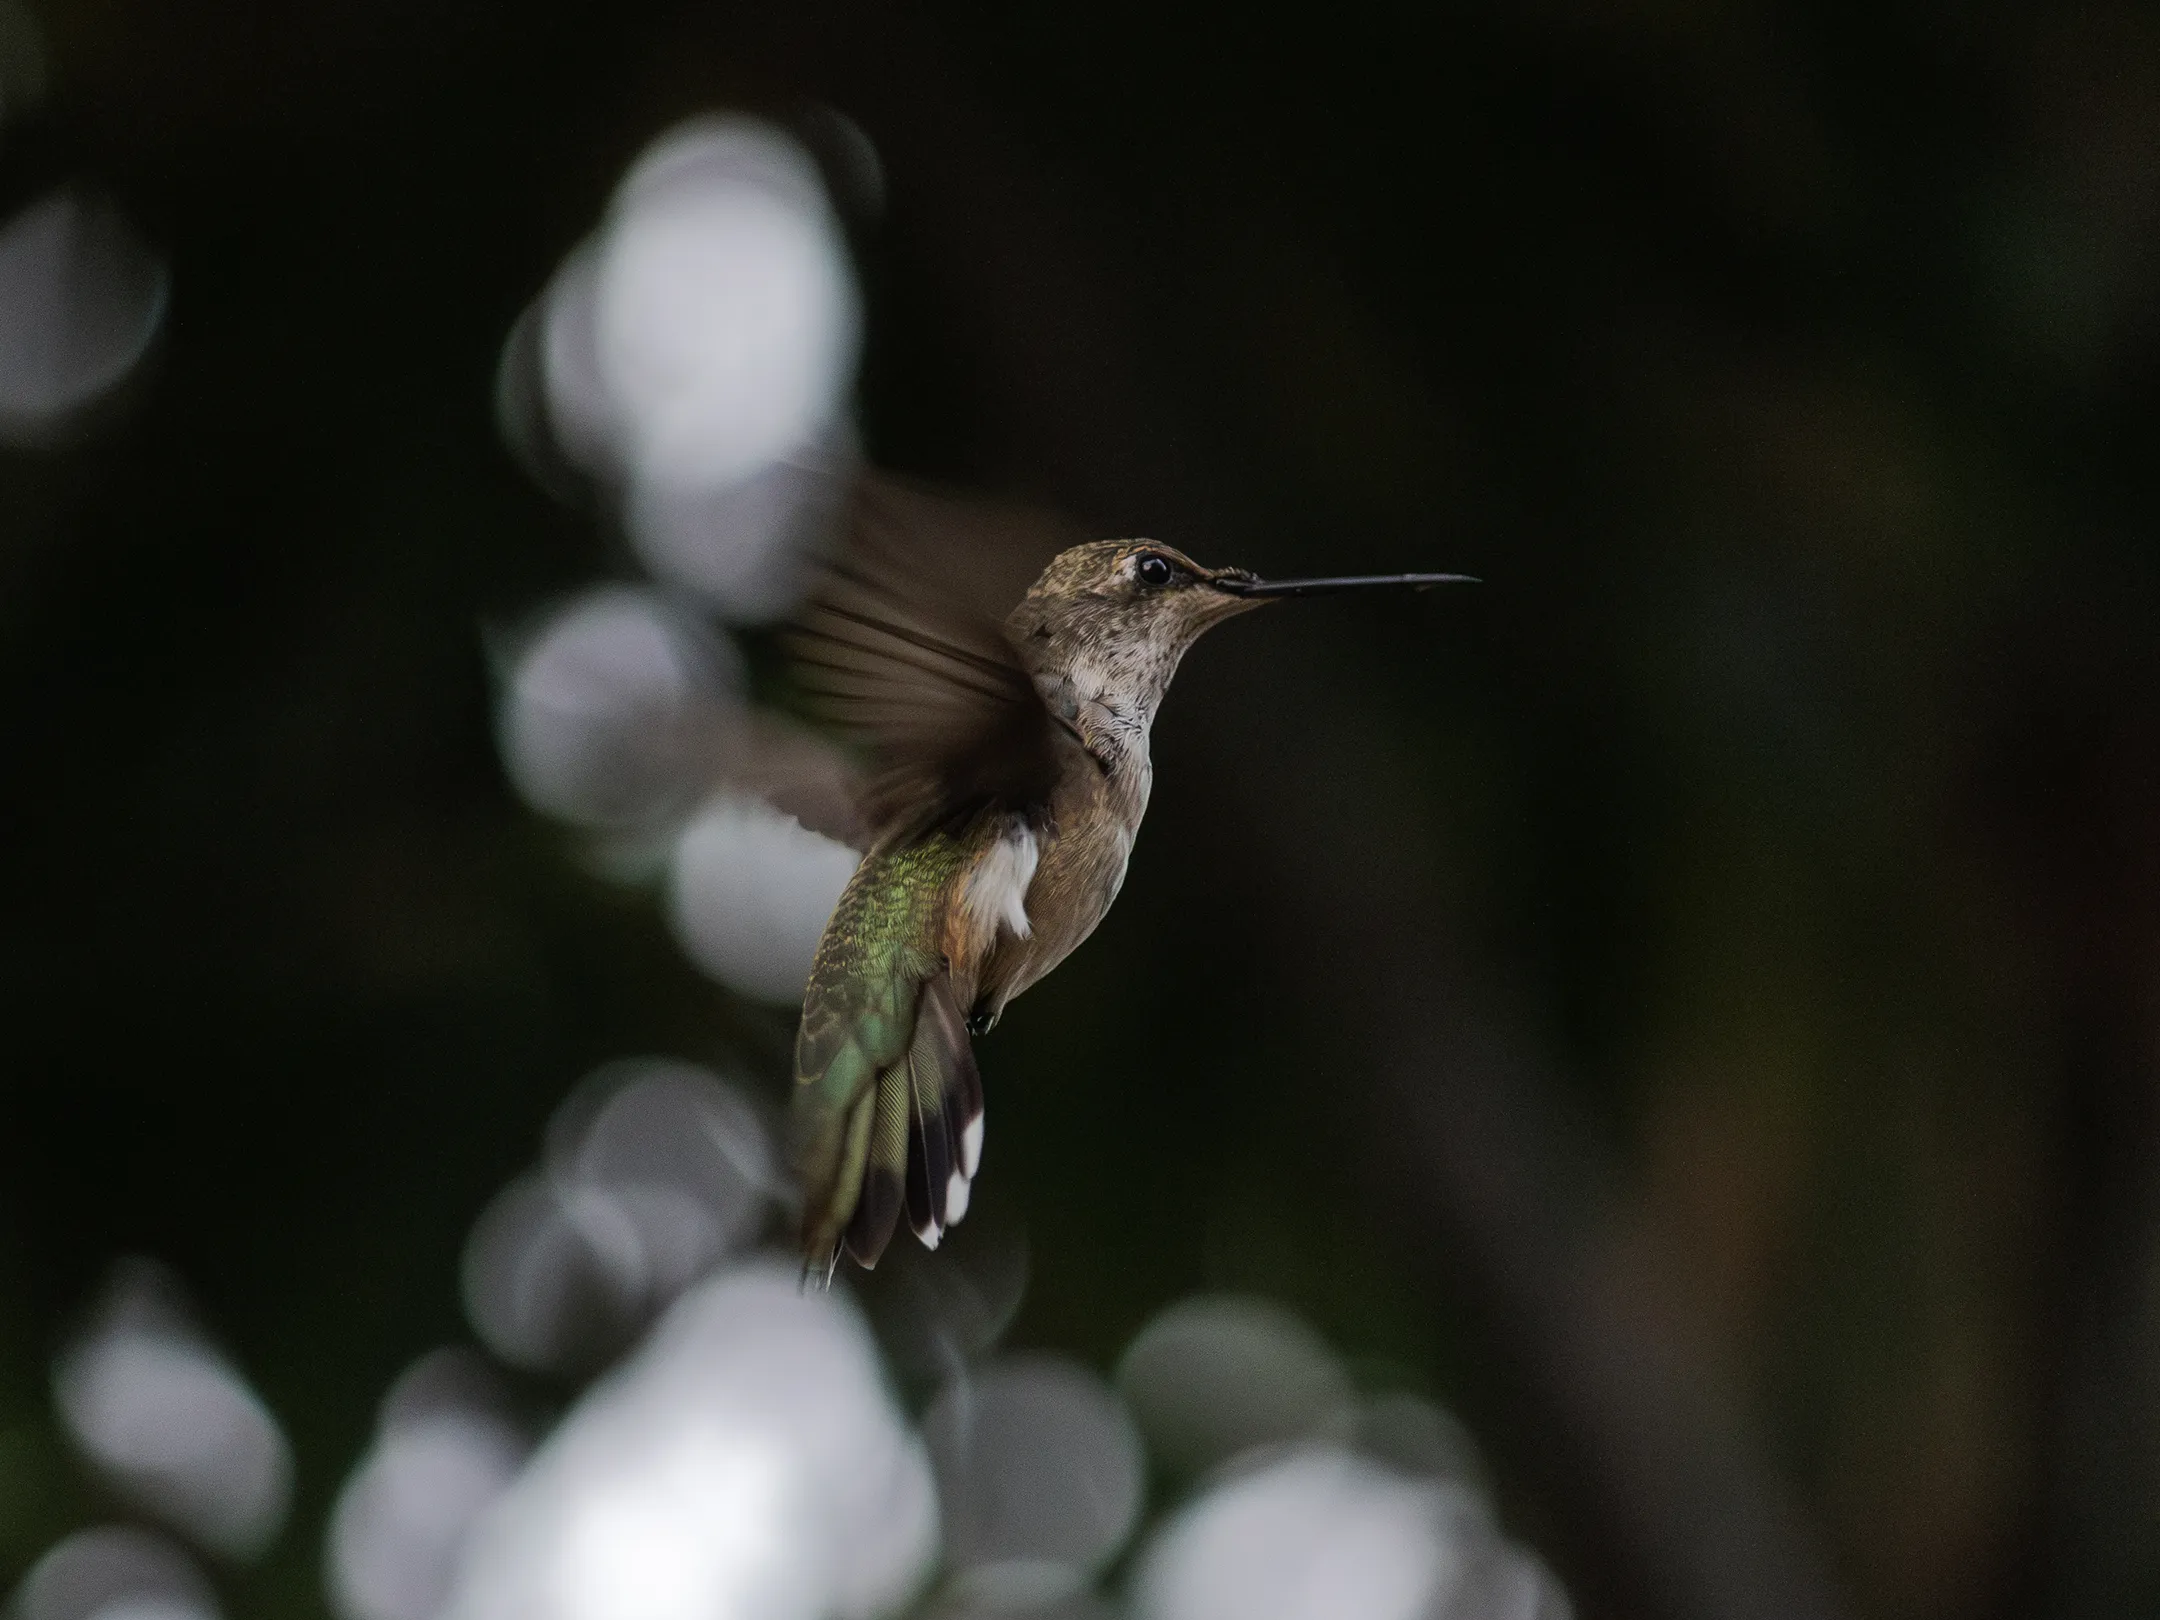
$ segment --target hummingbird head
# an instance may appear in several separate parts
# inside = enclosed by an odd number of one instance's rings
[[[1258,600],[1218,587],[1218,579],[1251,580],[1242,570],[1209,570],[1170,546],[1147,540],[1104,540],[1071,547],[1052,560],[1008,620],[1008,630],[1023,657],[1037,673],[1062,673],[1081,665],[1159,688],[1166,684],[1183,654],[1209,627],[1259,604]]]
[[[1462,575],[1416,574],[1267,581],[1241,568],[1207,569],[1168,544],[1147,540],[1103,540],[1072,547],[1054,558],[1007,620],[1007,631],[1038,680],[1081,678],[1117,710],[1150,718],[1185,651],[1213,625],[1274,600],[1379,586],[1419,588],[1470,580]]]

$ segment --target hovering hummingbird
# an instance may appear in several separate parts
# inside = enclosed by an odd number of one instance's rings
[[[1150,725],[1183,655],[1212,626],[1274,600],[1355,590],[1471,582],[1466,575],[1432,573],[1266,581],[1240,568],[1210,568],[1155,540],[1097,540],[1060,551],[1003,620],[964,603],[968,593],[917,544],[921,513],[895,485],[867,479],[859,491],[849,539],[784,637],[796,680],[814,713],[860,745],[868,767],[856,795],[858,844],[868,851],[826,924],[808,982],[795,1054],[792,1120],[805,1204],[801,1232],[807,1279],[828,1283],[843,1251],[865,1268],[876,1265],[904,1213],[916,1237],[931,1249],[965,1213],[983,1149],[983,1092],[970,1038],[993,1028],[1008,1003],[1053,969],[1095,929],[1119,892],[1151,789]]]

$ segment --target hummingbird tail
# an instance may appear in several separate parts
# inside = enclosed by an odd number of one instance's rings
[[[853,1100],[839,1125],[836,1170],[804,1213],[806,1274],[828,1278],[840,1251],[868,1269],[875,1266],[893,1235],[903,1207],[916,1237],[932,1250],[965,1213],[982,1143],[983,1094],[965,1025],[944,974],[938,974],[920,988],[907,1050]]]
[[[907,1145],[906,1198],[910,1225],[920,1241],[935,1250],[945,1230],[966,1214],[982,1141],[983,1096],[980,1079],[962,1014],[954,1000],[948,978],[942,974],[925,986],[907,1066],[913,1121]]]

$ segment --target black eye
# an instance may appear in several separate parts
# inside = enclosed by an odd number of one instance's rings
[[[1137,560],[1134,567],[1135,577],[1142,583],[1149,586],[1160,586],[1168,584],[1173,577],[1174,569],[1168,558],[1156,553],[1143,553]]]

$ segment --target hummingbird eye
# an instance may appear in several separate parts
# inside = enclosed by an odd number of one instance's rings
[[[1134,565],[1134,577],[1144,585],[1159,587],[1170,583],[1174,573],[1174,565],[1160,553],[1148,552],[1140,555]]]

